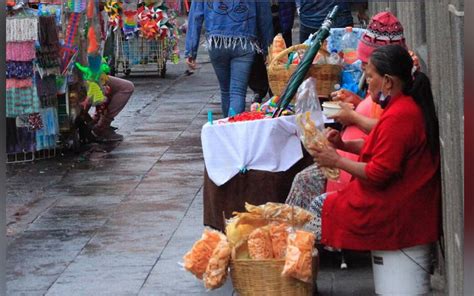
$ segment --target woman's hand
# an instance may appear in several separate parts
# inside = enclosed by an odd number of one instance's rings
[[[332,145],[337,149],[343,150],[344,144],[344,142],[343,142],[339,131],[334,129],[329,129],[331,128],[324,130],[324,136],[327,138],[331,145]]]
[[[343,102],[352,104],[357,107],[358,105],[362,100],[359,96],[352,92],[345,89],[341,89],[339,90],[331,93],[331,97],[333,101],[341,101]]]
[[[196,61],[191,57],[189,57],[186,59],[186,63],[189,69],[189,70],[194,71],[197,67]]]
[[[340,104],[341,110],[337,113],[332,116],[328,117],[332,119],[333,119],[342,124],[346,126],[351,125],[355,123],[355,117],[356,113],[353,109],[352,105],[347,103],[343,103],[341,102]]]
[[[312,152],[310,153],[313,157],[314,161],[320,165],[321,167],[325,167],[336,168],[338,162],[341,157],[337,152],[335,148],[330,146],[326,147],[319,147],[318,145],[310,144],[309,143],[308,148]]]

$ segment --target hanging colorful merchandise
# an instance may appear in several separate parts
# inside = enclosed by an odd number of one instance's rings
[[[87,35],[88,39],[87,56],[88,66],[81,65],[80,63],[75,63],[76,67],[82,72],[84,80],[85,80],[87,89],[87,97],[94,107],[95,106],[104,103],[106,99],[104,92],[104,85],[109,75],[107,75],[110,71],[108,64],[99,52],[100,50],[99,42],[95,30],[93,18],[96,14],[94,1],[90,0],[87,7],[87,17],[89,24],[88,33]]]
[[[65,73],[68,68],[73,57],[77,53],[78,49],[75,45],[75,40],[77,35],[81,17],[81,12],[74,12],[70,14],[67,26],[64,43],[61,49],[61,73]]]
[[[12,16],[7,17],[6,24],[7,39],[6,50],[6,99],[7,135],[7,153],[10,154],[34,152],[36,148],[35,137],[35,130],[41,127],[41,119],[31,121],[32,125],[30,125],[28,118],[37,117],[40,110],[40,102],[38,98],[34,81],[34,70],[33,63],[36,57],[35,52],[35,43],[38,38],[37,32],[38,26],[38,18],[31,12],[27,10],[21,9],[14,12]]]

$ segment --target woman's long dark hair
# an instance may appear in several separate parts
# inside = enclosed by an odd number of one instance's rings
[[[424,73],[417,71],[412,75],[413,61],[410,55],[406,49],[399,45],[388,45],[376,49],[371,55],[370,60],[376,69],[379,75],[389,75],[398,77],[404,83],[403,92],[406,95],[410,95],[423,112],[427,142],[433,155],[437,155],[439,148],[439,126],[431,86],[429,79]]]

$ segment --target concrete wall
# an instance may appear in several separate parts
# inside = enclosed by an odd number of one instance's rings
[[[369,1],[369,12],[371,16],[387,8],[399,18],[405,30],[408,46],[416,51],[423,62],[425,72],[430,76],[440,122],[440,134],[442,154],[443,212],[444,247],[444,257],[439,255],[438,277],[442,279],[441,287],[447,295],[463,295],[463,232],[464,193],[463,189],[464,169],[464,98],[463,63],[464,59],[463,44],[464,20],[462,16],[457,16],[448,10],[448,5],[452,4],[459,12],[464,10],[464,0],[391,1]]]

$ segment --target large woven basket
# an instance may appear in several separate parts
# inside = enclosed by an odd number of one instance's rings
[[[230,263],[230,274],[234,289],[239,296],[285,296],[289,295],[294,296],[312,296],[319,263],[319,257],[313,256],[313,278],[312,283],[306,283],[290,277],[284,277],[281,275],[285,263],[284,259],[255,260],[247,259],[232,259]]]
[[[298,65],[290,64],[287,69],[287,66],[279,60],[292,52],[308,48],[308,46],[304,44],[299,44],[290,47],[284,50],[274,57],[273,56],[267,69],[270,88],[275,95],[281,95],[288,83],[291,76],[296,69]],[[319,97],[329,97],[330,93],[334,90],[334,85],[340,83],[340,78],[342,67],[337,65],[327,64],[321,65],[311,65],[309,69],[306,77],[314,77],[316,80],[316,89]],[[319,52],[324,55],[328,56],[329,54],[325,49],[321,48]]]

